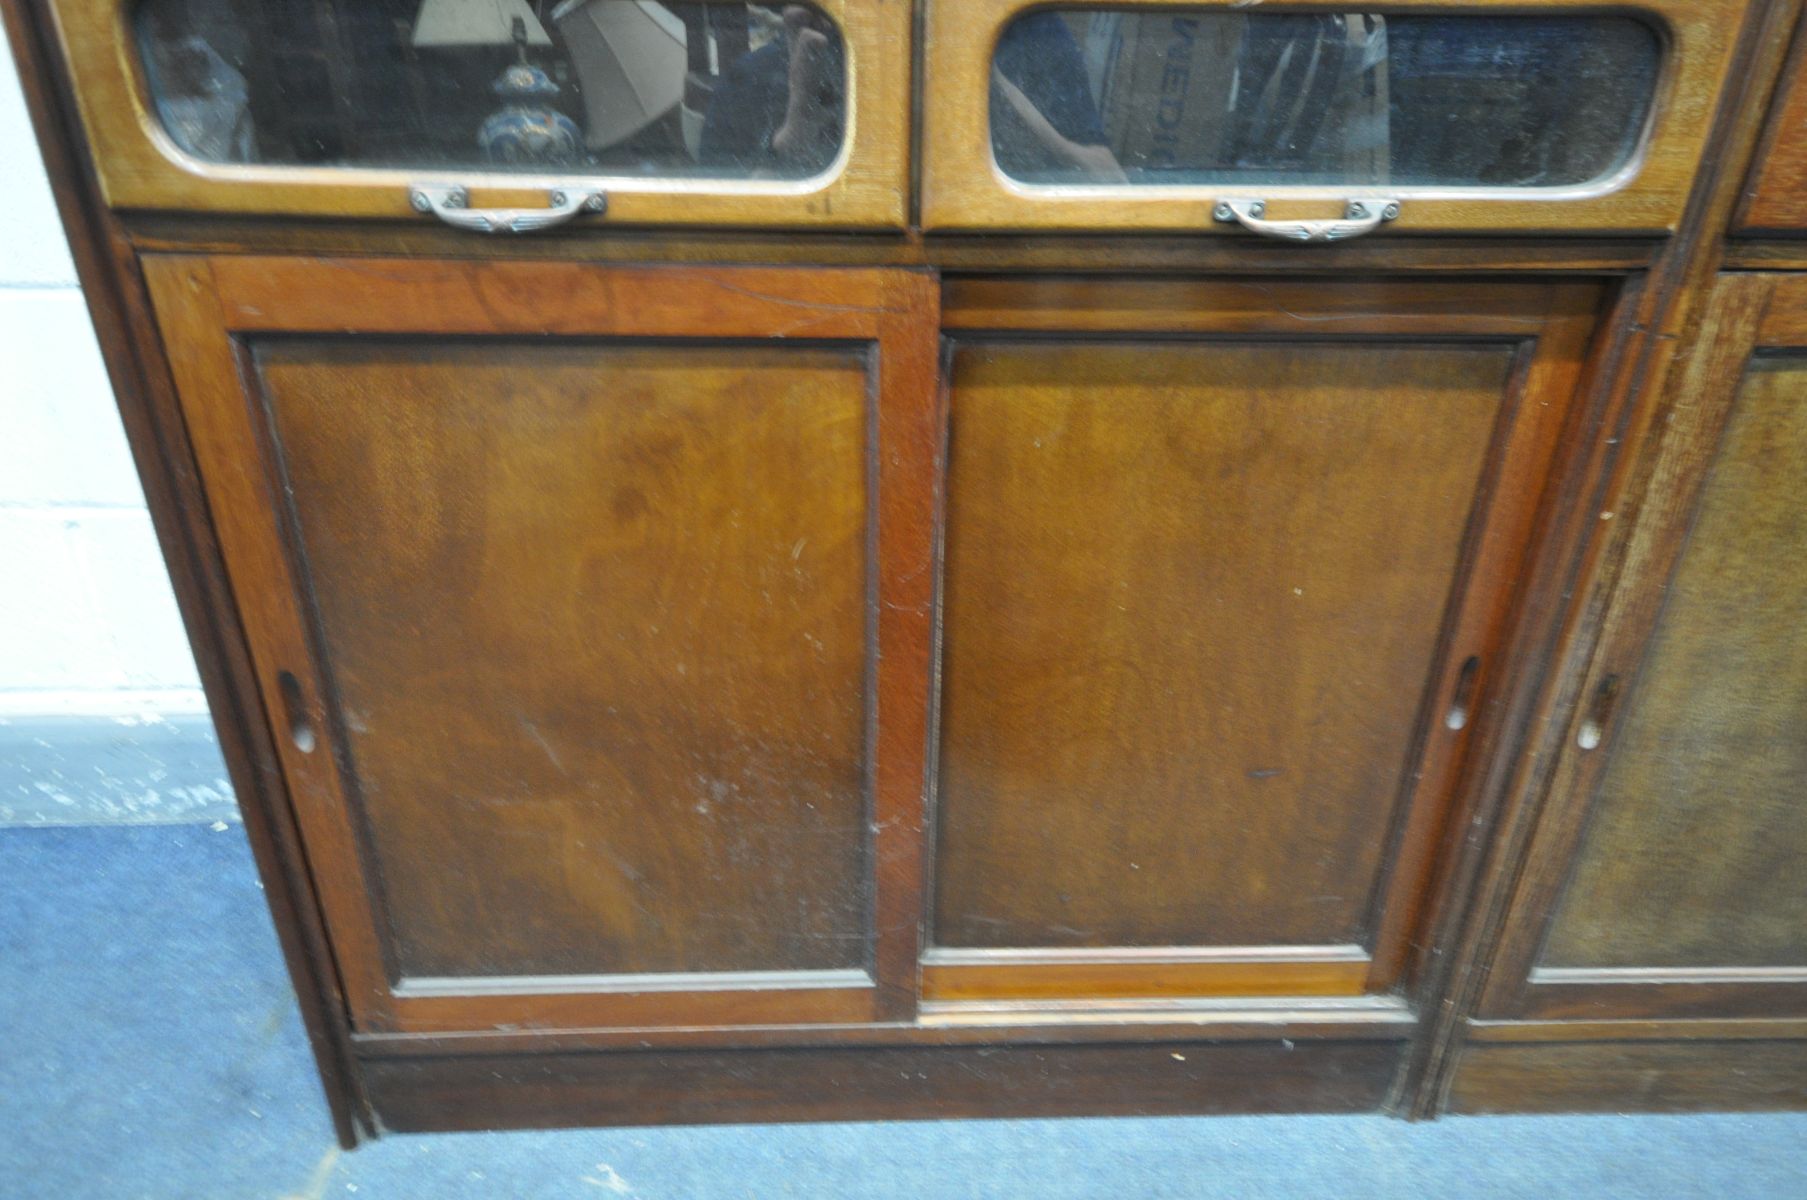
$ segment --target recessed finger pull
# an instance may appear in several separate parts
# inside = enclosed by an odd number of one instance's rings
[[[1616,706],[1620,682],[1618,674],[1609,674],[1601,681],[1577,734],[1577,744],[1583,751],[1590,751],[1599,747],[1604,739],[1604,731]]]
[[[1445,720],[1446,727],[1453,731],[1463,730],[1469,724],[1481,660],[1479,656],[1470,656],[1464,662],[1459,672]]]
[[[294,746],[304,753],[312,752],[318,742],[298,680],[292,672],[285,670],[278,673],[278,687],[283,708],[284,725]]]

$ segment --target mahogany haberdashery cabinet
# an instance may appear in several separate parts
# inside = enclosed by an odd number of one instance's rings
[[[340,1133],[348,1145],[386,1131],[621,1123],[1141,1113],[1807,1108],[1807,512],[1795,498],[1807,461],[1807,129],[1795,0],[1393,0],[1372,10],[1220,0],[817,0],[812,5],[701,0],[0,0]]]

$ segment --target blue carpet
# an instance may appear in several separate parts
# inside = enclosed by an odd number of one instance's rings
[[[361,1200],[576,1197],[712,1200],[729,1197],[953,1198],[1207,1197],[1686,1198],[1807,1198],[1807,1115],[1449,1119],[1429,1125],[1346,1117],[968,1122],[707,1128],[393,1137],[346,1155],[337,1152],[241,828],[153,827],[0,829],[0,1198],[357,1198]]]

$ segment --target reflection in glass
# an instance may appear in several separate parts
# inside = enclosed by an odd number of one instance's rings
[[[840,150],[845,128],[846,57],[839,29],[811,5],[686,0],[143,0],[135,19],[145,74],[157,115],[179,148],[206,161],[442,169],[487,169],[720,178],[804,178],[827,170]]]
[[[1030,183],[1240,184],[1461,187],[1543,187],[1584,184],[1613,174],[1634,155],[1648,119],[1663,51],[1654,29],[1628,15],[1383,15],[1366,13],[1250,14],[1191,9],[1133,10],[1059,9],[1027,13],[1003,31],[993,62],[990,104],[992,149],[1002,171]]]

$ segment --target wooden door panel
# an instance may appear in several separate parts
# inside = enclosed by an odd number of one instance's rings
[[[1438,829],[1456,788],[1468,716],[1483,703],[1485,661],[1510,605],[1514,575],[1568,406],[1594,295],[1591,289],[1531,289],[1471,301],[1440,287],[1076,282],[975,282],[951,284],[945,320],[959,330],[952,353],[932,932],[924,994],[938,1000],[1156,995],[1353,994],[1392,987]]]
[[[517,1024],[571,1027],[870,1021],[911,1012],[917,944],[934,484],[934,290],[906,272],[589,269],[567,265],[158,258],[146,264],[204,473],[241,603],[305,837],[360,1030],[431,1033]]]
[[[955,356],[951,424],[935,942],[944,947],[1337,944],[1358,942],[1399,786],[1473,502],[1517,350],[1513,346],[1065,342],[970,343]]]
[[[262,396],[271,415],[355,783],[403,977],[857,969],[865,960],[864,712],[867,368],[861,349],[286,340],[250,344]]]
[[[1767,1019],[1807,1013],[1807,890],[1799,865],[1807,851],[1807,810],[1799,801],[1807,769],[1806,593],[1799,566],[1807,547],[1807,523],[1796,500],[1807,459],[1807,288],[1799,278],[1728,274],[1714,285],[1697,339],[1701,348],[1679,380],[1635,524],[1626,531],[1622,567],[1533,839],[1511,901],[1477,1015],[1496,1021]]]
[[[1807,511],[1800,503],[1799,482],[1807,476],[1807,356],[1755,360],[1741,385],[1647,659],[1626,706],[1593,821],[1540,962],[1550,968],[1608,967],[1725,968],[1807,967],[1807,802],[1807,594],[1799,569],[1807,557]]]

